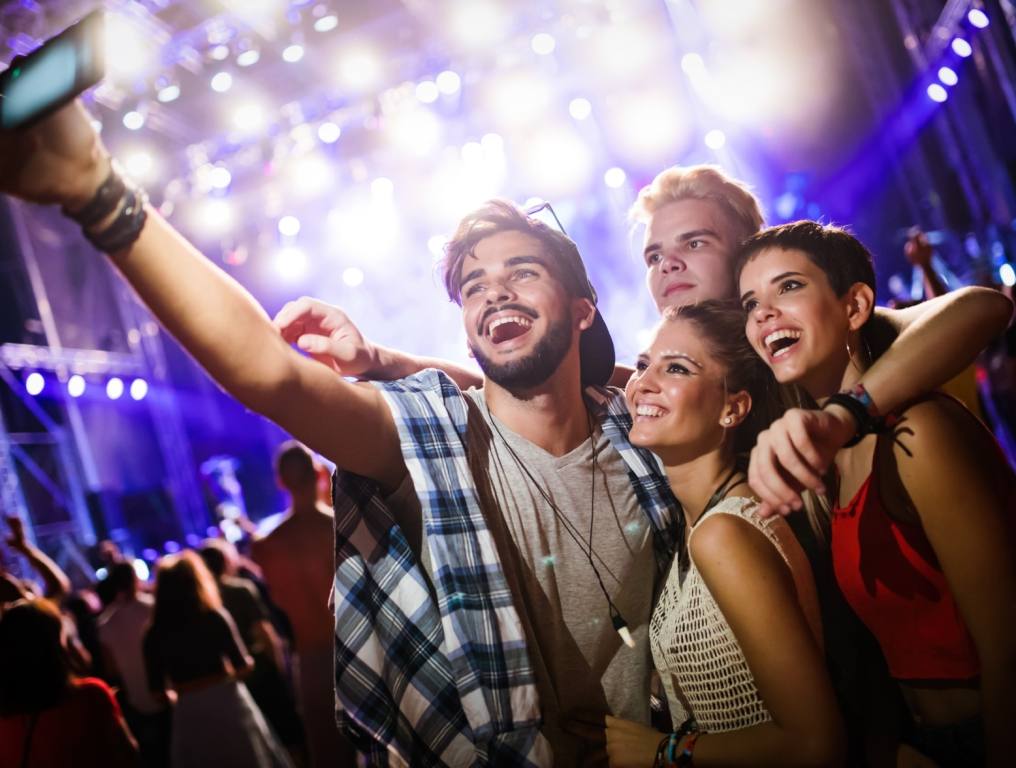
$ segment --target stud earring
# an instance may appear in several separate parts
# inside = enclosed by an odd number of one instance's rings
[[[724,425],[729,425],[733,422],[732,417],[728,416],[725,416],[722,421]]]

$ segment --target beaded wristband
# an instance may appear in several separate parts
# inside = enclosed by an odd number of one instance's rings
[[[693,765],[693,757],[695,746],[701,734],[697,731],[693,731],[689,736],[680,754],[674,762],[675,768],[691,768]]]

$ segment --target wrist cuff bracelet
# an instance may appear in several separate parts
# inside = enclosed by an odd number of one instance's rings
[[[61,209],[63,214],[86,228],[97,224],[114,211],[120,203],[125,191],[125,183],[120,173],[116,162],[112,160],[109,173],[88,203],[80,211],[72,212],[65,207]]]

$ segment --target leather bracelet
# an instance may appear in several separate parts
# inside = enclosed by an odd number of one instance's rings
[[[93,226],[115,211],[125,193],[126,184],[115,161],[111,161],[110,171],[106,178],[94,194],[90,201],[81,209],[75,212],[69,211],[66,207],[62,207],[62,213],[85,228]]]
[[[880,431],[883,425],[882,419],[873,415],[863,403],[849,392],[839,392],[829,397],[822,406],[823,410],[833,404],[839,405],[848,411],[855,420],[857,428],[853,437],[845,443],[843,447],[853,447],[868,435]]]
[[[96,249],[107,254],[117,253],[136,241],[147,219],[146,205],[148,198],[143,190],[126,185],[121,207],[113,222],[100,232],[84,231],[85,236]]]
[[[665,768],[665,757],[666,749],[673,734],[665,734],[658,745],[653,763],[651,768]]]

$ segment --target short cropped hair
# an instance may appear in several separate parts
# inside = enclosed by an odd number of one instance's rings
[[[734,261],[734,273],[738,280],[745,265],[761,251],[770,248],[801,251],[825,273],[835,294],[841,298],[855,283],[863,283],[876,293],[876,281],[872,255],[862,242],[844,228],[803,220],[765,229],[744,242],[736,253]]]
[[[761,230],[764,223],[760,202],[745,183],[732,178],[717,166],[707,165],[686,166],[672,166],[659,173],[650,184],[642,189],[630,212],[630,218],[641,223],[647,223],[654,213],[667,204],[688,199],[707,200],[717,203],[728,216],[735,229],[736,244]]]
[[[501,232],[516,231],[529,235],[541,242],[552,258],[548,261],[548,268],[574,298],[588,297],[590,291],[586,274],[579,275],[572,267],[577,264],[581,265],[581,258],[574,242],[563,233],[528,215],[511,201],[500,199],[492,199],[467,215],[460,221],[454,234],[445,246],[442,264],[443,279],[449,298],[457,304],[461,304],[461,279],[463,263],[472,254],[480,241]]]
[[[306,447],[297,441],[288,441],[279,447],[275,460],[275,469],[280,482],[287,489],[291,491],[315,484],[317,477],[313,454]]]

